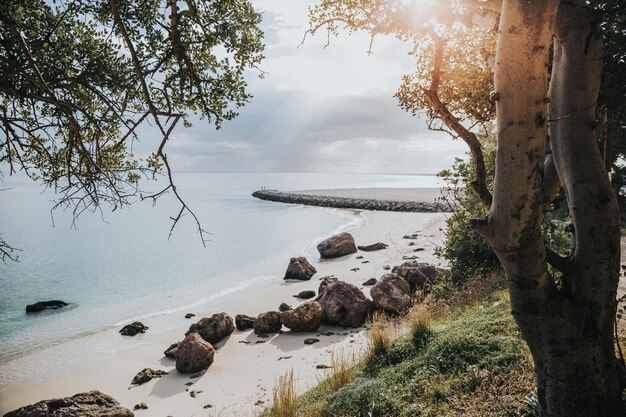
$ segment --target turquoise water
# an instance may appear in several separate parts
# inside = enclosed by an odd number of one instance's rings
[[[224,299],[249,285],[275,281],[283,274],[290,257],[303,254],[315,257],[313,243],[330,234],[354,224],[355,216],[346,211],[266,202],[252,198],[249,194],[263,186],[282,190],[373,187],[435,187],[438,183],[434,176],[276,173],[177,173],[176,180],[180,191],[211,235],[204,249],[190,218],[184,218],[168,241],[170,219],[179,208],[173,198],[166,196],[155,207],[145,202],[114,212],[85,214],[78,219],[75,229],[71,227],[71,214],[55,211],[53,224],[50,213],[52,193],[43,191],[34,183],[18,178],[7,178],[1,188],[11,188],[0,192],[0,232],[5,240],[22,250],[19,263],[0,264],[0,364],[25,353],[108,328],[128,321],[189,309],[200,304]],[[48,299],[61,299],[71,303],[71,308],[52,313],[26,315],[23,310],[27,304]]]

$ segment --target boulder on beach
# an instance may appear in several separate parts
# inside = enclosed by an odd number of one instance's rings
[[[377,283],[377,279],[375,278],[370,278],[361,285],[367,286],[371,286],[376,284]]]
[[[309,290],[305,290],[295,295],[293,295],[293,297],[303,299],[309,299],[315,297],[316,295],[315,291]]]
[[[387,244],[380,242],[376,242],[378,243],[370,244],[372,245],[358,246],[359,250],[368,252],[369,251],[376,251],[385,249],[389,246]]]
[[[330,275],[332,276],[328,276],[321,278],[320,284],[318,288],[318,297],[322,293],[325,288],[330,284],[338,281],[337,277]]]
[[[373,303],[355,285],[342,281],[327,281],[324,286],[320,285],[319,295],[316,300],[321,304],[323,312],[323,322],[348,327],[358,327],[363,325],[373,308]]]
[[[53,399],[41,401],[31,405],[25,406],[4,415],[4,417],[67,417],[101,416],[112,417],[134,417],[133,412],[128,409],[123,407],[113,398],[99,391],[92,391],[84,393],[80,393],[70,397]]]
[[[412,293],[419,290],[423,290],[428,291],[430,287],[440,273],[444,272],[445,270],[426,263],[423,263],[413,260],[402,263],[404,264],[393,267],[392,272],[407,280],[411,288]]]
[[[380,280],[371,288],[370,293],[375,306],[388,312],[395,314],[399,314],[409,310],[411,303],[411,289],[409,283],[405,279],[394,273],[389,273],[382,276]]]
[[[189,329],[185,334],[186,336],[194,332],[200,334],[204,340],[214,345],[218,343],[229,335],[234,331],[235,327],[233,320],[227,313],[221,312],[223,313],[217,313],[208,318],[206,317],[191,325]]]
[[[134,336],[139,333],[145,333],[145,331],[149,328],[142,323],[138,321],[124,326],[119,332],[121,335],[128,336]]]
[[[305,257],[294,257],[291,258],[284,277],[285,280],[291,279],[298,280],[310,280],[313,275],[317,272],[315,268],[309,263]]]
[[[281,303],[278,309],[281,312],[287,311],[292,309],[293,308],[289,305],[285,303]]]
[[[176,368],[179,372],[186,373],[195,373],[207,369],[214,361],[215,350],[212,345],[201,337],[200,334],[193,332],[186,336],[178,348],[175,356],[176,362]]]
[[[255,317],[253,317],[241,314],[237,314],[235,317],[235,322],[237,330],[243,331],[244,330],[252,329],[254,326]]]
[[[352,235],[346,232],[333,236],[323,241],[317,245],[317,249],[319,252],[322,259],[332,259],[358,252]]]
[[[154,378],[161,378],[159,377],[169,374],[165,371],[159,370],[154,370],[150,368],[144,368],[143,370],[136,374],[131,383],[133,385],[140,385],[150,381]]]
[[[67,306],[69,304],[61,300],[51,300],[49,301],[42,301],[27,305],[26,308],[26,313],[37,313],[46,310],[56,310]]]
[[[282,324],[280,318],[280,313],[275,311],[270,311],[263,313],[259,314],[254,322],[254,333],[259,334],[276,333],[281,330]]]
[[[281,323],[286,327],[295,332],[312,332],[317,330],[321,324],[323,316],[323,311],[320,303],[315,301],[311,301],[302,304],[294,309],[283,312],[280,316]]]
[[[175,359],[176,352],[181,343],[182,342],[177,342],[173,344],[172,344],[164,351],[164,355],[169,358]]]

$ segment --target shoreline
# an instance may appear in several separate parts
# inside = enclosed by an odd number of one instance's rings
[[[442,214],[389,213],[368,212],[357,214],[366,220],[352,232],[359,245],[381,241],[391,244],[388,249],[378,252],[360,252],[331,262],[308,258],[319,271],[310,282],[284,282],[281,277],[274,283],[264,281],[235,292],[216,303],[209,302],[190,310],[198,315],[192,320],[183,319],[182,309],[166,314],[172,323],[172,328],[155,326],[150,318],[144,321],[150,328],[146,334],[130,337],[117,335],[117,329],[107,330],[116,345],[115,350],[97,349],[99,335],[91,335],[74,342],[75,357],[59,354],[69,346],[62,344],[28,355],[0,366],[1,372],[19,372],[19,362],[35,359],[51,364],[50,375],[44,378],[25,375],[22,383],[0,390],[0,414],[44,399],[67,396],[97,388],[112,396],[129,409],[139,402],[146,402],[151,408],[140,412],[141,416],[160,415],[206,415],[207,411],[220,416],[251,415],[268,405],[276,379],[293,369],[298,392],[308,389],[328,372],[315,369],[316,364],[329,364],[331,355],[340,351],[356,357],[363,348],[363,329],[347,329],[324,326],[314,333],[297,334],[283,333],[264,340],[249,332],[235,331],[226,341],[219,344],[215,362],[203,377],[195,380],[174,371],[160,379],[129,390],[130,379],[144,367],[173,371],[174,361],[163,357],[163,350],[180,339],[189,326],[200,318],[222,310],[233,316],[237,314],[255,314],[276,309],[282,301],[294,306],[304,302],[290,296],[302,290],[311,289],[317,291],[318,277],[334,274],[343,280],[359,285],[370,277],[379,278],[383,273],[382,265],[402,263],[402,256],[414,254],[403,235],[417,232],[424,236],[414,242],[426,249],[418,254],[420,261],[437,263],[432,253],[433,246],[441,241],[441,226],[446,217]],[[322,341],[306,347],[302,340],[307,337],[317,337]],[[185,389],[204,391],[192,399]],[[316,336],[327,331],[337,332],[332,336]],[[363,256],[370,262],[363,265],[357,256]],[[302,250],[315,249],[315,241]],[[202,407],[208,404],[213,405],[209,411]],[[264,401],[263,405],[253,405],[258,401]],[[189,382],[195,383],[190,387],[185,386]],[[360,271],[350,271],[357,266]]]

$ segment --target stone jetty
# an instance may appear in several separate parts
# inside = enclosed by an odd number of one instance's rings
[[[429,213],[450,211],[448,205],[440,202],[426,202],[396,201],[386,200],[353,198],[312,195],[284,192],[276,190],[265,190],[255,191],[251,196],[264,200],[284,203],[299,204],[315,206],[352,209],[380,211],[413,212],[422,212]]]

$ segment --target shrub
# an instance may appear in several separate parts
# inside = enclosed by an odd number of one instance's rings
[[[399,408],[386,384],[378,379],[358,378],[353,382],[346,385],[330,396],[328,400],[327,416],[332,417],[372,417],[392,415]]]

